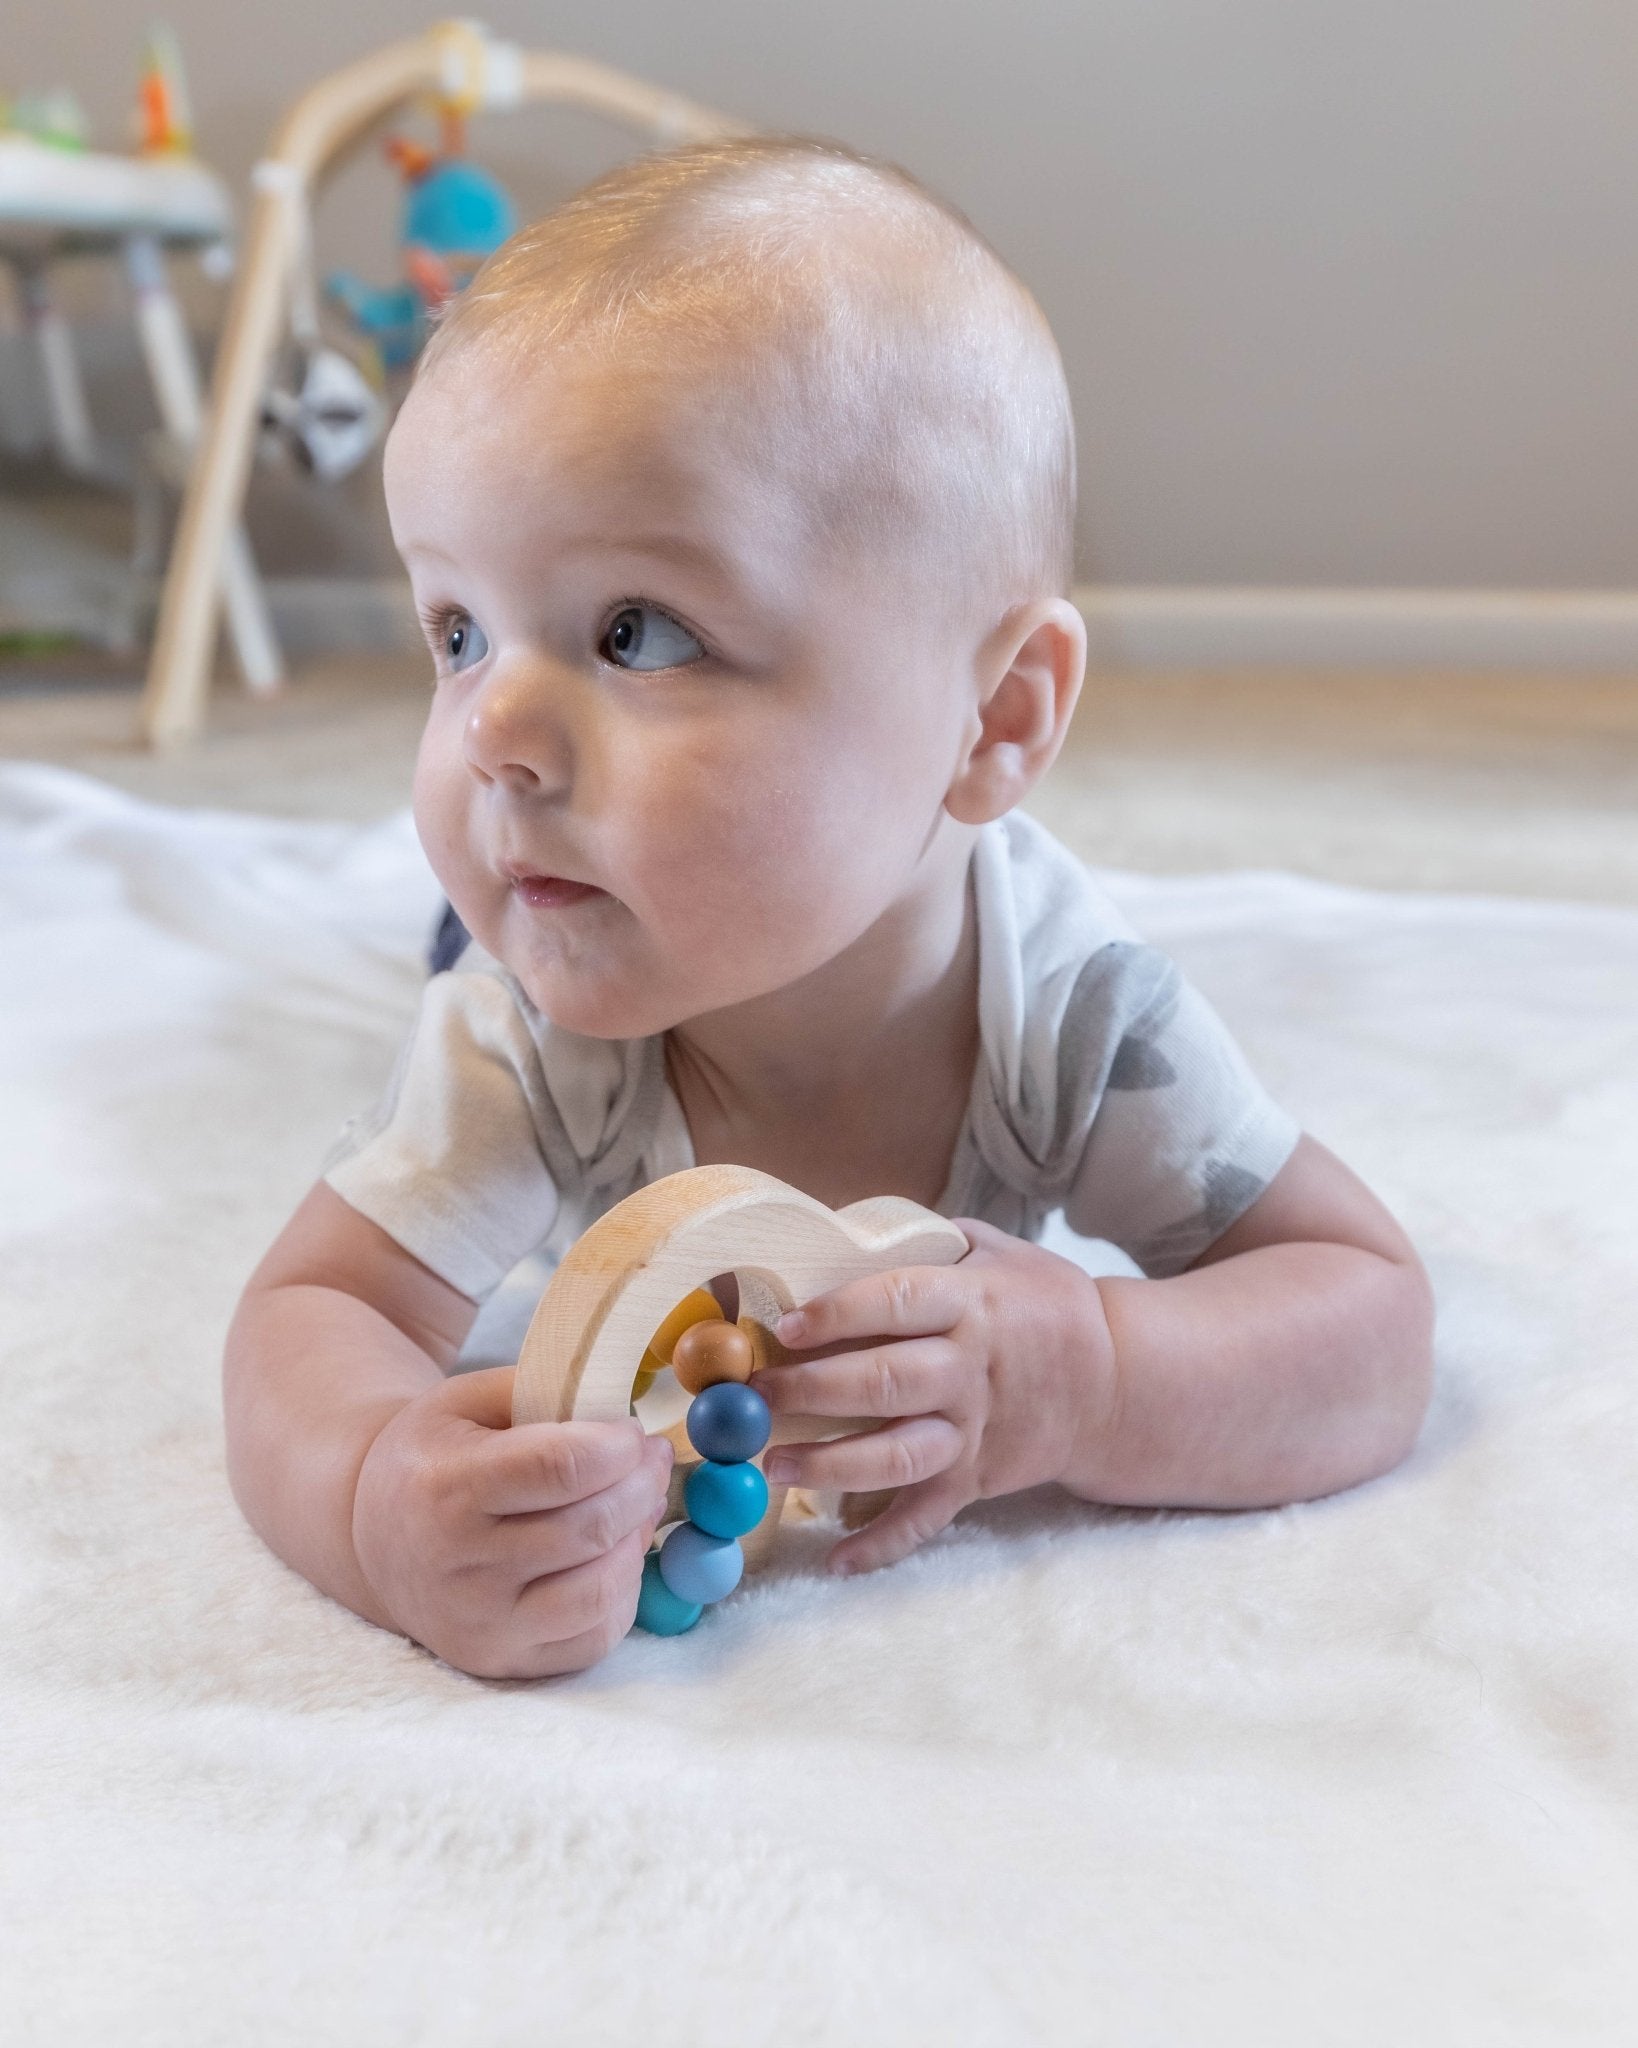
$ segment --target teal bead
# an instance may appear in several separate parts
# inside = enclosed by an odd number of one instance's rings
[[[709,1535],[721,1538],[739,1538],[755,1527],[767,1510],[769,1495],[768,1483],[755,1465],[747,1462],[721,1463],[707,1461],[693,1471],[685,1484],[684,1495],[687,1518]]]
[[[701,1603],[682,1599],[667,1585],[660,1572],[659,1553],[651,1552],[645,1557],[635,1627],[660,1636],[678,1635],[692,1628],[704,1611]]]
[[[708,1604],[726,1596],[738,1584],[743,1568],[743,1554],[737,1540],[713,1537],[690,1522],[683,1522],[673,1529],[661,1547],[658,1567],[667,1587],[680,1601]]]

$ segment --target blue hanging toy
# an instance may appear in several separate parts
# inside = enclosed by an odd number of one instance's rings
[[[442,148],[436,153],[403,137],[390,137],[385,149],[407,183],[400,230],[403,282],[378,287],[348,272],[331,273],[325,289],[377,352],[384,370],[407,368],[424,344],[433,314],[469,281],[483,260],[514,233],[517,211],[503,186],[464,155],[464,125],[455,110],[442,109]]]

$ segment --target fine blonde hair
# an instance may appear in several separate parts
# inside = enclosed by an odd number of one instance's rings
[[[589,350],[634,372],[678,370],[732,381],[735,406],[799,428],[801,492],[826,536],[857,549],[913,555],[919,567],[943,571],[986,605],[1067,593],[1072,574],[1075,464],[1072,417],[1060,357],[1038,304],[968,220],[899,167],[824,140],[776,136],[713,140],[639,158],[606,174],[503,245],[449,305],[422,355],[418,377],[443,376],[468,349],[491,352],[522,371],[565,350]]]

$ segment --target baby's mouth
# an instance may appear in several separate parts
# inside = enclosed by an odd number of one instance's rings
[[[531,908],[540,909],[564,908],[606,894],[601,889],[589,884],[555,876],[508,869],[508,878],[514,894]]]
[[[602,895],[602,889],[594,889],[590,883],[565,883],[561,874],[521,874],[512,885],[512,893],[523,899],[530,909],[565,909],[569,903],[582,903],[595,895]]]

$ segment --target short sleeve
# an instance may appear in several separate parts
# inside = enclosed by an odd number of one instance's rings
[[[1059,1046],[1060,1070],[1078,1068],[1071,1086],[1097,1102],[1064,1204],[1065,1220],[1076,1234],[1114,1241],[1152,1278],[1184,1271],[1260,1197],[1288,1159],[1301,1133],[1296,1120],[1269,1097],[1216,1010],[1167,957],[1148,946],[1113,945],[1093,957],[1069,1008]]]
[[[347,1124],[325,1163],[323,1177],[336,1193],[462,1294],[481,1301],[525,1255],[545,1241],[557,1216],[560,1196],[542,1150],[533,1100],[540,1092],[538,1053],[526,1021],[505,982],[487,973],[447,972],[427,982],[417,1019],[386,1092],[374,1111]]]

